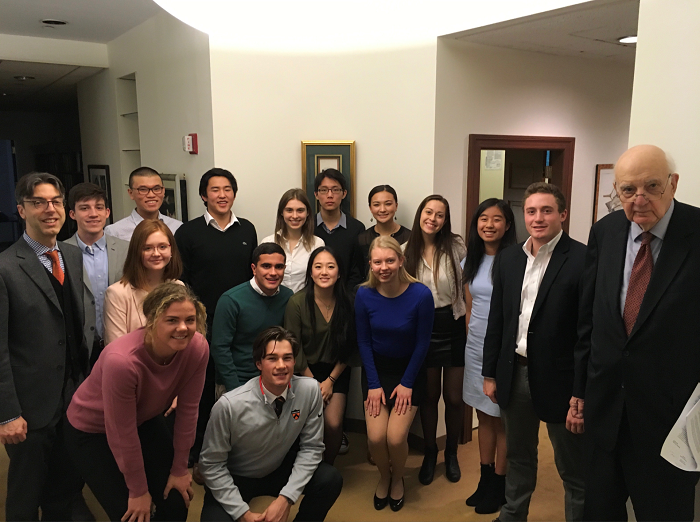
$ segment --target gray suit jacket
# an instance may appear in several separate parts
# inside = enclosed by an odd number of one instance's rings
[[[107,287],[121,279],[124,265],[128,250],[129,242],[105,234],[107,248],[108,262],[108,280]],[[87,272],[83,267],[84,305],[85,303],[85,322],[84,331],[88,348],[91,354],[95,333],[96,321],[95,298]],[[75,246],[78,246],[76,233],[64,242]]]
[[[66,330],[61,308],[47,271],[42,265],[34,252],[24,239],[20,239],[0,254],[0,422],[21,416],[27,421],[29,431],[46,427],[55,414],[61,401],[64,382],[66,358]],[[76,247],[59,242],[76,308],[74,312],[82,325],[84,316],[82,254]],[[87,347],[83,336],[79,352],[84,358],[83,367],[87,368]]]

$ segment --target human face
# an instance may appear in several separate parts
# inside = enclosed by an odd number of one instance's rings
[[[397,210],[398,205],[391,193],[384,191],[376,193],[371,197],[370,210],[377,223],[387,223],[392,221]]]
[[[110,214],[110,210],[106,205],[103,199],[92,198],[79,201],[75,203],[75,209],[69,212],[70,217],[77,222],[78,233],[81,238],[88,238],[97,237],[98,240],[102,235],[106,221]]]
[[[529,196],[524,202],[524,217],[526,228],[535,243],[541,246],[551,241],[562,229],[562,223],[566,219],[567,211],[559,212],[555,198],[552,194],[536,193]]]
[[[339,279],[339,273],[336,259],[328,251],[322,251],[314,259],[311,271],[311,277],[317,288],[332,288]]]
[[[144,245],[142,252],[142,261],[145,268],[150,271],[163,271],[172,258],[171,246],[167,236],[162,231],[156,231],[149,235]]]
[[[56,241],[56,237],[65,221],[65,207],[60,204],[49,203],[45,209],[37,209],[31,201],[25,201],[17,207],[20,217],[25,220],[27,234],[33,239],[43,245],[53,247]],[[31,199],[36,200],[42,199],[47,201],[60,200],[64,203],[65,202],[57,188],[48,183],[41,183],[34,188],[34,191]]]
[[[505,233],[511,227],[507,223],[505,218],[498,206],[493,206],[486,209],[479,217],[477,223],[477,231],[480,238],[487,244],[498,246]]]
[[[306,207],[300,200],[293,199],[288,201],[283,210],[283,218],[285,223],[289,230],[299,230],[305,223],[308,216],[308,212]]]
[[[209,179],[206,191],[207,196],[202,198],[206,204],[209,214],[213,216],[225,217],[229,215],[236,196],[233,191],[230,181],[226,178],[222,176],[214,176]]]
[[[142,176],[138,175],[132,177],[132,187],[128,189],[128,193],[131,199],[135,202],[138,212],[143,216],[152,215],[158,212],[162,204],[165,192],[163,188],[162,181],[159,176]],[[140,194],[139,190],[151,189],[145,194]],[[154,193],[154,189],[160,192],[159,194]]]
[[[272,254],[264,254],[260,255],[257,265],[253,264],[252,268],[255,280],[260,289],[267,295],[271,296],[276,292],[284,277],[285,265],[285,258],[280,254],[274,253]]]
[[[423,233],[429,236],[432,236],[438,233],[442,228],[445,222],[446,216],[446,206],[441,201],[435,200],[429,200],[421,212],[420,221],[420,227]]]
[[[315,192],[316,197],[320,203],[322,208],[327,211],[334,211],[339,208],[343,199],[347,196],[347,191],[343,191],[339,182],[333,179],[327,177],[324,178],[319,186],[319,191]],[[324,194],[320,193],[325,190],[328,191]]]
[[[263,384],[270,392],[280,395],[288,385],[293,375],[295,360],[291,344],[285,340],[280,341],[270,341],[267,346],[265,355],[262,360],[256,362],[256,366],[260,371]]]
[[[389,248],[375,248],[371,251],[370,268],[381,284],[392,283],[398,278],[398,273],[401,266],[403,266],[404,258],[400,256],[393,250]]]
[[[638,146],[629,150],[621,156],[615,168],[615,187],[619,194],[624,212],[629,220],[636,223],[645,231],[650,230],[668,211],[676,191],[678,179],[678,174],[669,174],[669,169],[665,155],[662,150],[651,146]],[[630,199],[624,198],[624,193],[634,191],[635,195]],[[649,191],[658,193],[659,189],[663,192],[657,200]]]
[[[187,347],[196,330],[196,310],[194,305],[191,301],[173,302],[158,319],[155,324],[153,337],[156,348],[160,353],[175,352],[181,351]]]

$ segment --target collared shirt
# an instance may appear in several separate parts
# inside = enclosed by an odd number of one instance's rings
[[[313,238],[314,242],[310,250],[306,250],[301,239],[296,244],[292,252],[289,248],[289,242],[281,237],[281,245],[285,252],[286,256],[286,264],[284,276],[282,284],[296,293],[304,287],[308,262],[310,255],[315,249],[325,245],[325,241],[315,235]],[[269,242],[274,244],[275,240],[274,234],[261,239],[260,244]]]
[[[317,226],[322,225],[324,229],[327,233],[331,234],[340,227],[347,229],[347,222],[346,215],[341,211],[341,215],[338,223],[333,229],[329,229],[326,224],[323,220],[321,213],[317,213],[316,222]]]
[[[523,245],[523,249],[527,257],[527,261],[521,294],[520,312],[517,337],[516,349],[516,353],[527,358],[527,339],[529,324],[539,288],[554,250],[558,243],[563,233],[561,230],[551,241],[540,247],[535,257],[531,252],[532,242],[531,236]]]
[[[278,397],[282,397],[286,402],[289,386],[285,387],[283,393],[279,396],[274,394],[267,389],[261,381],[261,385],[263,390],[264,400],[269,404],[273,404]]]
[[[255,279],[255,277],[254,277],[250,279],[250,284],[254,291],[264,297],[271,297],[275,295],[277,295],[280,291],[279,285],[277,288],[275,292],[270,296],[264,293],[257,283]]]
[[[95,303],[96,321],[95,326],[97,334],[102,338],[104,337],[103,313],[104,307],[104,298],[106,290],[108,286],[108,257],[105,234],[101,238],[92,245],[87,245],[76,235],[77,244],[83,255],[83,266],[89,278]]]
[[[56,250],[59,254],[59,261],[61,268],[65,274],[65,266],[62,254],[57,242],[54,247],[48,247],[41,244],[31,238],[25,231],[23,237],[26,242],[30,246],[37,256],[42,265],[51,273],[53,272],[52,267],[51,259],[47,256],[45,254],[51,251]]]
[[[641,246],[641,235],[643,230],[637,223],[631,222],[627,242],[622,284],[620,299],[621,306],[620,313],[624,315],[624,310],[627,292],[634,262]],[[664,215],[649,231],[654,236],[651,241],[650,244],[654,264],[656,264],[671,217],[676,203],[672,200],[670,207]]]
[[[105,227],[105,233],[112,236],[126,241],[130,241],[134,230],[136,227],[144,218],[134,209],[130,215],[112,224]],[[167,216],[159,212],[158,219],[162,221],[166,224],[173,234],[182,224],[182,222],[176,219]]]
[[[453,300],[452,283],[451,283],[448,270],[452,270],[449,264],[449,260],[447,255],[441,255],[438,271],[437,286],[435,283],[434,271],[422,255],[421,258],[421,266],[418,271],[417,279],[429,288],[433,296],[435,307],[439,308],[452,305]]]
[[[239,221],[235,214],[231,211],[230,219],[223,229],[219,225],[215,218],[214,219],[208,211],[206,209],[203,216],[207,225],[211,226],[217,230],[224,232],[234,224],[239,222]]]

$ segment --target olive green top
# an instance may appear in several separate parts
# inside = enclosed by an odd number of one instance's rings
[[[290,298],[286,308],[284,320],[284,327],[295,335],[301,344],[301,350],[296,358],[295,373],[302,373],[308,365],[323,362],[332,364],[338,362],[333,356],[330,344],[330,325],[325,319],[317,304],[314,303],[316,326],[316,331],[312,333],[311,317],[305,302],[307,289],[303,289]]]

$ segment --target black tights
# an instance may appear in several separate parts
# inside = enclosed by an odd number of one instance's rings
[[[436,446],[436,437],[438,418],[438,403],[442,392],[443,399],[445,404],[446,441],[446,450],[456,452],[463,423],[464,405],[462,398],[463,375],[464,367],[449,367],[441,368],[427,368],[427,380],[426,395],[420,406],[421,423],[426,448]]]

